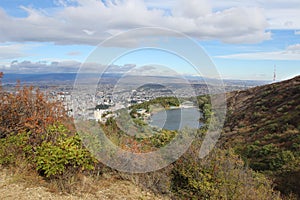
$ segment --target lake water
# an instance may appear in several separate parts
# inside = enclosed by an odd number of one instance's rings
[[[150,125],[153,126],[169,130],[181,130],[185,127],[192,128],[196,128],[196,129],[200,128],[202,124],[199,121],[201,114],[197,108],[178,108],[176,109],[164,110],[153,114],[150,119]]]

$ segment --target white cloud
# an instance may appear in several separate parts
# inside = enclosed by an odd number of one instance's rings
[[[293,44],[295,45],[291,45],[287,47],[287,51],[300,53],[300,44]]]
[[[263,6],[271,9],[274,8],[284,8],[288,9],[293,8],[299,8],[300,6],[300,1],[298,0],[256,0],[257,3]]]
[[[238,54],[227,55],[219,56],[215,56],[218,58],[231,59],[250,60],[293,60],[300,61],[300,44],[297,44],[289,46],[284,50],[280,51],[268,52],[246,53]]]
[[[0,42],[14,41],[17,42],[29,41],[46,42],[53,42],[57,44],[85,44],[96,45],[103,40],[107,38],[110,34],[134,28],[147,27],[162,27],[176,30],[200,39],[215,39],[230,43],[256,43],[270,38],[270,33],[265,32],[268,25],[262,9],[253,7],[249,8],[230,8],[217,11],[213,11],[207,0],[196,0],[168,2],[171,6],[170,11],[174,15],[166,15],[164,9],[148,9],[147,6],[151,5],[151,1],[145,2],[141,0],[122,0],[106,1],[105,4],[98,0],[58,0],[59,4],[64,6],[60,10],[52,11],[52,13],[47,13],[43,10],[39,10],[28,7],[21,7],[27,12],[28,16],[24,18],[18,18],[10,16],[2,10],[0,10],[0,23],[1,29],[0,38]]]
[[[144,0],[144,4],[145,3],[147,7],[152,8],[156,8],[160,9],[169,10],[173,8],[178,4],[178,0],[163,0],[165,1],[157,0]]]
[[[294,34],[296,35],[300,35],[300,31],[295,31]]]
[[[188,0],[190,1],[182,0],[178,0],[178,4],[175,6],[173,14],[188,18],[197,19],[198,17],[202,17],[212,13],[212,8],[208,0]]]
[[[299,29],[300,27],[300,20],[299,22],[300,16],[300,5],[299,7],[291,8],[278,8],[270,9],[266,12],[266,16],[269,20],[270,28],[273,29],[283,29],[292,30]]]
[[[144,66],[136,67],[129,70],[126,74],[130,79],[130,76],[156,76],[154,77],[161,76],[177,76],[181,75],[179,74],[175,71],[167,67],[159,65],[146,65]]]
[[[0,59],[12,59],[20,57],[23,57],[27,55],[24,51],[25,51],[26,47],[26,45],[20,44],[3,44],[5,45],[0,45]]]
[[[234,0],[217,0],[215,1],[211,1],[214,9],[225,9],[233,7],[258,7],[263,9],[263,12],[269,24],[268,29],[287,29],[291,30],[300,29],[300,0],[260,0],[250,1],[242,0],[238,1]]]
[[[82,52],[80,51],[73,51],[69,52],[65,55],[72,56],[77,56],[82,55]]]
[[[80,66],[82,64],[76,61],[55,61],[48,63],[50,62],[42,61],[37,62],[27,61],[22,61],[20,62],[16,60],[15,60],[10,63],[5,65],[0,66],[0,71],[2,71],[5,73],[48,73],[55,72],[53,73],[66,72],[76,72]]]
[[[81,67],[80,73],[100,73],[103,71],[107,73],[126,73],[137,66],[133,64],[129,64],[122,66],[116,65],[112,65],[108,66],[96,63],[82,63],[77,61],[71,60],[61,60],[57,59],[57,61],[49,61],[45,60],[36,62],[26,60],[22,61],[15,60],[9,63],[0,63],[0,71],[7,73],[29,73],[27,74],[35,73],[77,73]],[[54,58],[49,60],[55,60]]]

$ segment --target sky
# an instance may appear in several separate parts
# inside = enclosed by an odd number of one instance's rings
[[[0,0],[0,71],[7,73],[42,73],[75,72],[81,67],[86,66],[95,70],[91,57],[96,52],[98,57],[105,57],[108,52],[128,52],[122,55],[116,54],[110,64],[118,66],[120,71],[125,69],[152,65],[169,67],[181,74],[196,75],[189,59],[198,53],[201,60],[199,68],[201,75],[210,74],[203,71],[214,67],[222,79],[261,80],[272,81],[276,68],[276,80],[288,79],[300,74],[300,0],[255,0],[251,1],[241,0],[163,0],[20,0]],[[181,45],[183,49],[193,48],[193,42],[199,46],[198,50],[177,53],[172,50]],[[145,40],[160,44],[164,49],[143,48],[145,44]],[[108,64],[99,59],[97,66]],[[145,27],[155,27],[165,31],[156,31],[159,29],[149,29]],[[103,46],[106,40],[109,45]],[[144,32],[139,29],[146,28]],[[190,58],[189,54],[193,54]]]

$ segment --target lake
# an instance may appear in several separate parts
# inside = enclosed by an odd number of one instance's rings
[[[196,108],[175,108],[177,109],[172,109],[160,111],[156,113],[152,114],[149,124],[152,126],[161,128],[169,130],[181,130],[185,127],[191,128],[195,128],[197,129],[201,127],[202,123],[198,122],[201,115],[200,111]]]

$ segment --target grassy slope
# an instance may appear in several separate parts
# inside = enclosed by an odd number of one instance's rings
[[[81,180],[73,183],[73,189],[68,193],[63,193],[56,190],[56,182],[47,182],[40,177],[33,174],[12,174],[10,170],[0,168],[0,199],[13,200],[17,199],[22,200],[48,199],[55,200],[83,200],[114,199],[119,200],[123,199],[132,200],[140,199],[151,200],[158,200],[169,199],[169,198],[160,196],[135,185],[129,181],[117,179],[113,176],[101,177],[97,180],[91,177],[83,176]]]
[[[225,147],[228,146],[234,147],[239,154],[247,161],[250,167],[256,170],[261,171],[269,175],[275,179],[276,187],[280,190],[285,193],[292,191],[296,193],[300,196],[299,190],[300,186],[299,182],[300,174],[299,166],[300,162],[300,75],[290,80],[250,89],[243,91],[232,92],[227,95],[228,112],[222,136],[220,141]]]

